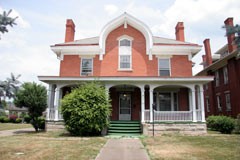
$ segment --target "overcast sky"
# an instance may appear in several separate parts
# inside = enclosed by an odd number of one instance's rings
[[[16,75],[21,74],[20,81],[33,81],[38,82],[37,75],[58,75],[59,71],[59,61],[54,53],[50,49],[50,45],[64,42],[66,19],[73,19],[76,26],[75,39],[85,38],[99,36],[101,30],[107,22],[126,12],[144,22],[151,30],[153,35],[162,37],[175,39],[175,26],[179,21],[183,21],[185,26],[185,41],[203,45],[203,39],[210,38],[212,53],[216,51],[226,43],[225,31],[221,28],[224,24],[224,20],[229,17],[234,17],[234,24],[240,24],[240,0],[113,0],[87,0],[40,0],[0,0],[0,11],[14,9],[10,16],[18,16],[17,22],[17,26],[10,28],[8,33],[1,35],[0,46],[0,80],[5,80],[6,77],[9,77],[11,72]],[[204,47],[193,60],[196,64],[193,70],[193,74],[201,70],[201,66],[197,65],[202,61],[201,56],[203,53]]]

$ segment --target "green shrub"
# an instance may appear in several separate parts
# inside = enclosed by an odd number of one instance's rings
[[[24,118],[24,122],[29,123],[30,123],[31,119],[32,118],[28,115],[25,115]]]
[[[6,116],[0,116],[0,122],[3,123],[4,123],[4,118],[5,120]]]
[[[38,129],[39,130],[45,130],[45,119],[42,117],[37,117],[39,118],[31,119],[30,123],[34,126],[33,127]]]
[[[22,119],[21,118],[17,118],[15,121],[15,123],[21,123],[22,121]]]
[[[216,131],[220,131],[222,133],[227,134],[231,134],[231,133],[234,128],[235,122],[233,118],[225,116],[209,116],[207,119],[207,124],[208,128],[209,128]]]
[[[2,123],[9,123],[10,121],[11,120],[7,117],[4,117],[4,121],[3,119],[4,122]]]
[[[63,118],[65,122],[66,129],[73,135],[90,136],[95,135],[99,135],[103,129],[109,125],[108,119],[111,111],[110,108],[110,102],[106,93],[106,89],[95,82],[87,83],[74,89],[71,93],[66,95],[63,99],[61,105],[61,111],[63,115]]]
[[[6,116],[6,114],[5,110],[1,110],[0,108],[0,116]]]
[[[235,124],[235,133],[240,134],[240,114],[238,114]]]

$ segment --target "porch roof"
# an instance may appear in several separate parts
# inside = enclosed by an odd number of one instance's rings
[[[111,83],[120,83],[118,82],[124,83],[122,82],[128,83],[132,82],[137,83],[153,83],[158,84],[156,83],[167,84],[177,84],[181,83],[188,84],[204,84],[209,82],[213,80],[215,78],[211,76],[200,76],[180,77],[151,77],[137,76],[131,77],[109,76],[93,77],[95,76],[79,77],[72,77],[52,76],[38,76],[38,79],[43,82],[50,84],[56,83],[75,82],[75,83],[79,82],[90,81],[97,81]]]

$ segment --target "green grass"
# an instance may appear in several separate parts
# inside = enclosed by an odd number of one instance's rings
[[[7,123],[0,123],[0,131],[9,130],[17,129],[28,128],[32,128],[32,125],[30,124],[21,124]]]
[[[28,133],[23,135],[13,136],[9,136],[5,138],[0,138],[0,159],[6,159],[11,160],[15,159],[28,160],[28,159],[35,160],[44,160],[53,159],[62,160],[60,159],[69,160],[94,160],[97,155],[104,144],[106,143],[107,139],[102,137],[73,137],[69,135],[66,131],[61,130],[59,131],[54,131],[34,133]]]
[[[213,160],[236,160],[240,159],[240,135],[226,135],[212,132],[206,135],[200,136],[191,136],[176,134],[166,134],[161,136],[153,137],[148,137],[141,139],[146,148],[152,160],[161,160],[165,159],[172,160],[204,160],[208,159]]]

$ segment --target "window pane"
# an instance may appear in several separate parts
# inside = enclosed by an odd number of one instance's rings
[[[159,93],[159,99],[160,111],[171,111],[171,93]]]
[[[120,41],[120,46],[130,46],[130,41],[126,39]]]
[[[159,73],[160,76],[170,76],[170,71],[168,70],[160,70]]]
[[[169,59],[159,59],[159,69],[163,69],[163,68],[165,69],[168,68],[166,69],[170,68]]]
[[[87,75],[92,74],[92,59],[82,59],[82,62],[81,75]]]
[[[120,56],[120,68],[125,68],[123,69],[130,68],[130,60],[131,56]]]

